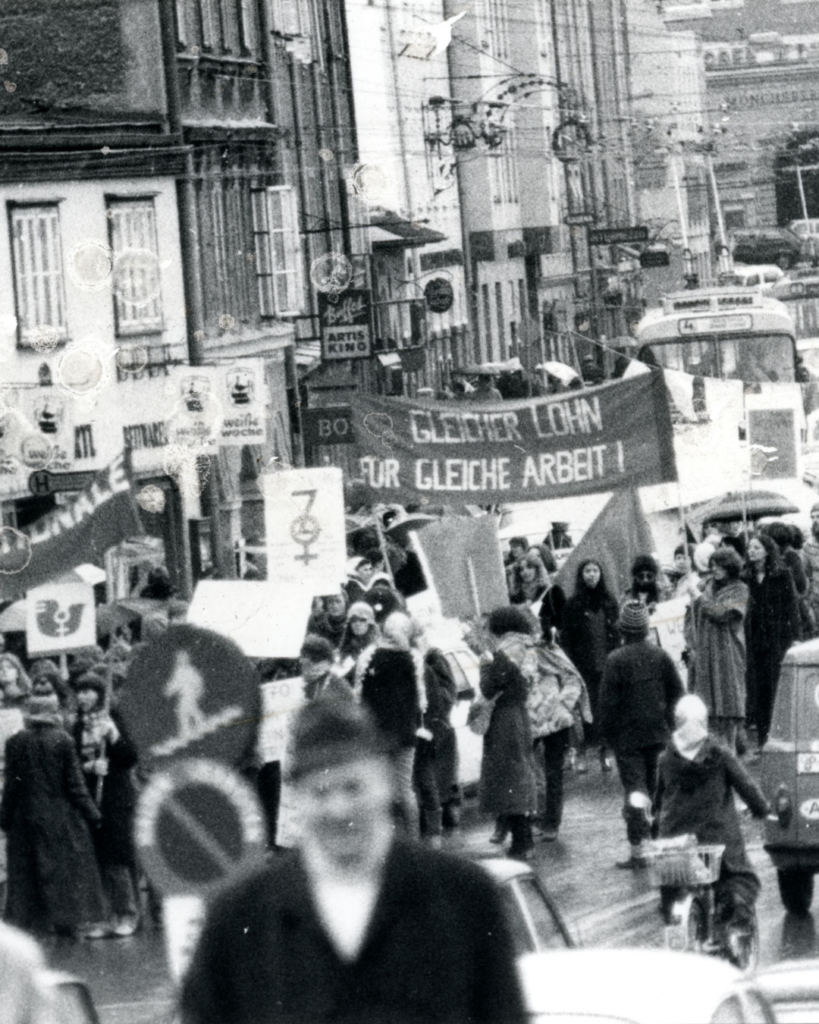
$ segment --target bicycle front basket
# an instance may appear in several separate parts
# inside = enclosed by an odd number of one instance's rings
[[[725,846],[703,844],[677,849],[647,849],[647,856],[650,882],[654,886],[689,886],[710,884],[717,880],[720,871],[721,861]]]

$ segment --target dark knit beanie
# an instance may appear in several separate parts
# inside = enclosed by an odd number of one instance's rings
[[[496,636],[501,636],[507,633],[514,632],[528,634],[533,632],[534,620],[520,608],[513,606],[503,606],[495,609],[489,614],[487,624],[490,633]]]
[[[310,702],[299,711],[292,726],[289,771],[289,779],[296,781],[316,771],[327,771],[334,767],[369,757],[382,757],[386,752],[385,740],[366,708],[344,699],[324,699]]]
[[[647,606],[639,601],[626,601],[621,610],[619,620],[619,627],[621,632],[632,635],[647,635],[649,628],[649,614]]]

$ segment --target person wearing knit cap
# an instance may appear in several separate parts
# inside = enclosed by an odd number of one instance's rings
[[[649,610],[645,603],[633,599],[622,606],[618,624],[624,645],[607,656],[601,685],[599,727],[614,753],[625,797],[624,812],[630,856],[616,866],[633,869],[645,867],[644,841],[649,838],[650,830],[646,808],[653,798],[656,786],[658,760],[673,725],[673,709],[684,692],[676,667],[669,654],[648,640]]]
[[[25,729],[10,738],[6,745],[6,783],[0,803],[0,825],[8,840],[8,887],[5,921],[35,934],[46,935],[56,930],[58,935],[78,937],[82,928],[96,925],[104,916],[102,889],[89,826],[98,826],[102,816],[88,792],[72,738],[63,730],[58,698],[53,694],[28,698]]]
[[[736,793],[756,818],[764,818],[770,809],[766,797],[731,750],[709,736],[707,707],[697,695],[691,694],[680,699],[674,710],[674,733],[659,762],[659,778],[654,807],[659,837],[666,838],[694,834],[699,843],[725,845],[720,874],[715,889],[718,918],[728,931],[728,950],[738,959],[738,945],[749,937],[754,917],[754,907],[760,888],[759,880],[748,858],[735,805]],[[678,888],[662,887],[662,909],[667,921],[672,903],[682,895]]]
[[[108,933],[122,938],[134,934],[138,924],[138,899],[133,880],[136,876],[136,855],[132,837],[137,795],[132,776],[138,761],[137,750],[117,709],[111,706],[111,686],[106,666],[101,665],[79,677],[74,684],[77,696],[77,714],[72,731],[75,746],[82,765],[86,785],[101,813],[100,827],[94,833],[96,855],[111,915]]]
[[[498,888],[477,864],[414,844],[395,831],[391,817],[392,792],[385,737],[365,708],[352,702],[316,701],[303,706],[293,721],[288,776],[302,820],[297,846],[247,874],[211,901],[192,960],[181,985],[179,1013],[182,1024],[260,1024],[355,1022],[379,1024],[450,1022],[454,1024],[522,1024],[527,1019],[512,940]]]

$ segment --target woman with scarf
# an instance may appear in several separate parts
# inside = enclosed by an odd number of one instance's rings
[[[138,903],[134,880],[137,876],[136,855],[132,836],[136,799],[136,793],[131,770],[138,764],[137,752],[116,709],[110,706],[110,694],[107,679],[98,671],[84,673],[75,682],[78,709],[73,734],[87,787],[101,813],[102,821],[94,836],[98,864],[112,916],[109,934],[119,937],[134,935],[138,922]]]
[[[495,817],[496,829],[491,841],[502,843],[511,832],[510,858],[525,859],[533,848],[530,816],[536,812],[537,796],[532,733],[527,706],[529,681],[523,671],[534,643],[532,618],[517,607],[500,607],[491,612],[487,621],[491,651],[482,656],[480,687],[483,698],[495,701],[488,730],[484,737],[479,789],[480,808]]]
[[[99,825],[101,814],[88,792],[74,745],[63,727],[56,695],[29,697],[25,715],[25,729],[10,737],[6,744],[6,780],[0,807],[0,826],[6,834],[8,845],[8,890],[5,920],[34,934],[77,937],[85,925],[87,938],[101,932],[94,924],[103,918],[103,897],[90,828]]]
[[[364,601],[357,601],[349,609],[346,616],[346,623],[338,650],[338,663],[334,671],[340,676],[345,678],[352,687],[355,681],[355,672],[356,666],[364,651],[375,647],[379,634],[374,610],[370,604]]]
[[[415,628],[409,616],[401,612],[394,612],[387,617],[382,628],[382,635],[376,646],[363,652],[356,670],[357,683],[356,690],[387,741],[393,775],[394,794],[399,814],[410,836],[418,836],[418,811],[413,784],[413,771],[418,730],[422,727],[422,716],[426,709],[426,699],[422,658],[411,646]]]
[[[691,604],[691,648],[689,690],[700,697],[708,710],[712,733],[732,751],[736,750],[737,736],[746,714],[746,654],[744,624],[749,598],[748,586],[739,579],[742,568],[741,559],[732,547],[720,547],[712,555],[709,562],[710,575],[702,592]]]
[[[533,547],[510,571],[509,580],[510,604],[515,605],[526,605],[540,625],[542,635],[547,644],[552,642],[555,630],[559,628],[565,601],[565,594],[560,586],[552,584],[539,550]]]
[[[591,721],[587,723],[586,736],[592,742],[600,741],[599,756],[602,770],[609,773],[612,769],[612,764],[603,740],[598,734],[595,722],[598,712],[600,687],[607,655],[618,646],[619,639],[618,622],[619,612],[617,604],[608,589],[599,563],[592,559],[585,559],[578,566],[574,593],[564,608],[560,633],[562,647],[582,676],[587,691]]]
[[[729,949],[736,949],[735,942],[748,934],[753,925],[755,904],[761,886],[747,855],[734,800],[735,792],[757,818],[763,818],[770,809],[762,792],[734,754],[708,736],[708,709],[698,696],[689,693],[675,705],[675,731],[659,762],[659,782],[655,800],[655,821],[659,837],[666,838],[694,834],[699,844],[725,844],[719,879],[715,887],[719,919],[726,931]],[[677,887],[661,887],[663,914],[668,921],[671,905],[681,895]]]

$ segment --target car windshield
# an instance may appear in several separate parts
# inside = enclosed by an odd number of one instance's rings
[[[665,342],[655,341],[645,345],[640,351],[640,358],[648,364],[701,376],[740,380],[753,383],[770,381],[791,382],[795,381],[795,364],[793,340],[786,334],[701,336],[689,340]]]

